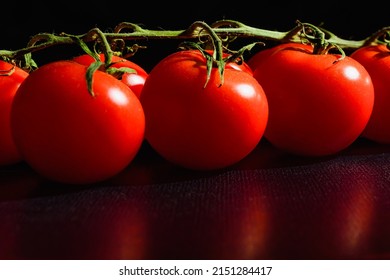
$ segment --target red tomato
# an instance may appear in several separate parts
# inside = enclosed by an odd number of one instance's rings
[[[390,79],[390,52],[386,45],[378,45],[374,46],[366,46],[354,51],[350,56],[362,64],[370,74],[374,86],[375,94],[375,98],[373,111],[370,119],[365,129],[362,134],[363,137],[370,139],[374,141],[386,144],[390,144],[390,112],[389,108],[390,100],[390,87],[389,83]]]
[[[127,85],[137,96],[139,98],[144,84],[148,74],[141,66],[129,60],[122,58],[118,56],[113,56],[112,59],[113,64],[109,67],[120,68],[124,67],[134,69],[137,73],[124,73],[121,78],[121,81]],[[84,65],[88,66],[95,61],[93,57],[87,54],[84,54],[73,58],[72,60]],[[103,63],[105,58],[104,54],[99,54],[101,60]]]
[[[226,67],[224,74],[224,83],[220,87],[221,81],[216,67],[212,69],[210,79],[205,87],[207,72],[205,59],[199,51],[189,50],[174,53],[168,56],[157,64],[149,74],[140,99],[145,112],[146,122],[145,138],[156,151],[166,159],[176,164],[187,168],[208,170],[226,167],[239,161],[249,154],[256,146],[262,138],[268,118],[268,105],[263,89],[253,76],[243,71]]]
[[[10,124],[10,120],[11,108],[15,93],[21,84],[28,75],[28,73],[20,68],[4,61],[0,61],[0,166],[5,165],[9,165],[17,163],[22,161],[22,157],[14,143],[11,132]],[[13,73],[7,73],[12,69]]]
[[[281,49],[299,49],[299,50],[303,49],[309,51],[307,52],[312,52],[314,48],[310,45],[301,43],[293,42],[287,42],[289,43],[284,43],[267,48],[259,51],[252,56],[247,60],[247,64],[253,72],[257,67],[260,63],[261,63],[273,53],[278,50]]]
[[[133,159],[137,153],[144,139],[145,120],[143,110],[139,100],[126,85],[107,73],[95,71],[93,81],[94,97],[88,92],[86,79],[85,79],[87,67],[71,61],[57,61],[42,66],[30,74],[16,92],[11,113],[11,128],[15,143],[27,163],[39,173],[48,178],[55,181],[72,184],[92,183],[103,180],[115,175],[125,168]]]
[[[309,156],[321,156],[334,154],[349,146],[358,138],[368,121],[372,112],[374,97],[374,89],[370,76],[364,67],[354,59],[346,57],[336,62],[341,56],[337,54],[313,54],[304,49],[281,48],[275,52],[256,68],[253,75],[263,87],[269,102],[269,119],[264,137],[276,147],[298,155]]]

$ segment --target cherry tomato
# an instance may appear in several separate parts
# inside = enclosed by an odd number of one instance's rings
[[[117,69],[124,67],[133,69],[137,72],[133,73],[125,73],[122,75],[120,80],[128,86],[137,96],[139,98],[144,84],[148,74],[141,66],[129,60],[122,58],[118,56],[112,56],[112,62],[113,64],[109,67],[119,68]],[[72,60],[84,65],[88,66],[95,61],[93,57],[87,54],[84,54],[73,58]],[[101,60],[103,63],[105,58],[104,54],[99,54]]]
[[[204,57],[199,51],[191,50],[175,52],[162,60],[151,70],[145,83],[141,97],[141,102],[145,111],[146,123],[145,138],[156,151],[164,158],[176,164],[186,168],[202,170],[208,170],[226,167],[239,161],[245,157],[257,146],[263,135],[268,117],[268,104],[262,87],[251,75],[244,71],[226,67],[224,73],[224,80],[222,86],[219,71],[212,67],[209,81],[206,84],[207,72],[206,61]]]
[[[356,140],[362,132],[372,113],[374,98],[374,89],[370,76],[365,68],[355,60],[349,57],[340,58],[340,54],[313,54],[306,49],[288,48],[281,48],[274,52],[262,63],[257,66],[254,72],[254,76],[263,87],[269,102],[269,119],[264,137],[275,146],[291,153],[304,156],[321,156],[334,154],[346,148]]]
[[[0,60],[0,166],[14,164],[22,161],[22,157],[15,144],[12,137],[10,125],[10,118],[11,108],[15,93],[21,84],[28,75],[28,73],[22,69],[7,62]]]
[[[42,66],[29,74],[16,93],[11,111],[11,129],[15,142],[25,161],[35,170],[42,175],[54,181],[72,184],[79,184],[92,183],[104,180],[117,174],[127,166],[136,155],[144,139],[145,120],[143,110],[139,100],[127,86],[112,76],[101,71],[96,71],[93,76],[93,95],[88,91],[86,77],[87,66],[71,61],[56,61]]]
[[[390,87],[389,83],[390,77],[390,50],[384,45],[376,45],[374,46],[365,46],[354,51],[350,56],[362,64],[370,74],[374,86],[375,94],[375,98],[373,111],[370,119],[362,135],[364,137],[380,143],[390,144],[390,112],[389,108],[390,100]]]
[[[295,49],[295,48],[300,50],[302,49],[306,49],[311,52],[313,51],[313,47],[311,46],[312,45],[295,42],[290,42],[286,43],[282,43],[265,49],[259,51],[252,56],[248,59],[246,64],[249,66],[252,71],[256,71],[255,70],[259,64],[260,64],[274,52],[280,49]]]

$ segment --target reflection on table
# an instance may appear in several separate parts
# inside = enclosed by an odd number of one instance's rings
[[[227,169],[210,172],[198,172],[181,169],[163,160],[145,143],[140,156],[118,176],[99,184],[79,186],[62,185],[47,181],[23,163],[0,170],[0,259],[390,259],[390,148],[366,141],[359,140],[347,150],[337,155],[321,158],[303,158],[289,155],[275,149],[266,142],[261,142],[256,150],[241,162]]]

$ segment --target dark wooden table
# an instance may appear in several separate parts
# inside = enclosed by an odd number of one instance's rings
[[[390,259],[390,147],[360,139],[350,147],[338,155],[316,158],[305,158],[290,155],[274,148],[264,139],[244,161],[226,169],[210,172],[198,172],[181,169],[163,160],[145,143],[136,159],[122,173],[107,181],[92,185],[74,186],[53,183],[38,175],[26,163],[0,168],[0,259]]]

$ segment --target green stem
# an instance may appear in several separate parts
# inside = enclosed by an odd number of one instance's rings
[[[23,55],[41,50],[55,45],[64,44],[75,44],[75,37],[86,43],[100,39],[105,47],[108,62],[113,53],[109,47],[109,42],[116,40],[165,39],[187,39],[199,37],[210,36],[210,32],[206,32],[203,25],[197,21],[185,30],[155,30],[143,29],[138,25],[131,23],[124,22],[119,24],[112,33],[105,33],[97,28],[95,28],[84,34],[70,36],[63,33],[58,35],[47,33],[41,33],[33,36],[27,47],[16,50],[0,50],[0,57],[5,57],[14,59]],[[285,32],[274,31],[252,27],[237,21],[231,20],[220,20],[211,25],[213,33],[220,37],[235,37],[261,39],[268,41],[277,41],[281,42],[292,41],[299,42],[300,38],[296,35],[300,30],[300,26],[294,28],[289,31]],[[372,41],[372,37],[370,36],[363,40],[349,40],[343,39],[327,31],[328,36],[327,41],[331,44],[335,44],[342,48],[356,49]],[[121,32],[126,29],[130,29],[130,32]]]
[[[212,55],[214,60],[210,63],[216,62],[221,81],[221,85],[223,84],[224,70],[225,63],[223,59],[223,43],[220,37],[216,34],[215,30],[205,23],[201,21],[196,21],[198,22],[195,22],[191,25],[190,30],[198,30],[200,37],[204,32],[207,33],[211,38],[211,42],[214,50]],[[205,85],[206,86],[211,73],[212,65],[208,65],[208,74],[207,76],[208,78]]]
[[[382,37],[388,35],[390,31],[390,27],[384,27],[382,28],[373,34],[365,41],[364,45],[372,45],[378,43]]]
[[[113,51],[112,51],[109,43],[106,36],[100,29],[96,28],[93,29],[87,34],[93,38],[97,37],[97,38],[103,46],[103,52],[105,56],[105,61],[104,61],[107,68],[110,64],[111,64],[113,55]]]

